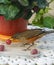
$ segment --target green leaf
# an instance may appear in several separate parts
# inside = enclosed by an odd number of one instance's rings
[[[7,4],[7,3],[11,3],[11,1],[9,0],[0,0],[0,3]]]
[[[16,6],[10,5],[8,5],[0,4],[0,14],[6,16],[4,17],[8,20],[14,19],[17,14],[19,11],[19,10]]]
[[[17,0],[19,1],[21,5],[26,6],[30,5],[29,4],[28,0]]]
[[[5,9],[3,5],[0,5],[0,13],[1,15],[5,15],[6,13],[4,9]]]
[[[8,7],[7,7],[6,11],[6,15],[5,16],[7,20],[14,19],[17,14],[19,11],[20,10],[16,7],[11,5]]]
[[[41,11],[38,13],[37,13],[34,19],[35,22],[40,21],[40,20],[43,15]]]
[[[44,9],[47,5],[48,7],[48,2],[45,0],[35,0],[37,1],[37,5],[40,6],[38,7]]]
[[[39,14],[44,14],[44,10],[42,9],[40,9]]]
[[[54,28],[54,18],[49,16],[48,16],[44,18],[43,21],[44,26],[51,28]]]
[[[36,14],[36,16],[34,20],[32,22],[33,25],[37,26],[44,27],[42,20],[42,14],[41,16],[38,12],[38,14]]]
[[[38,22],[33,21],[32,24],[33,25],[41,27],[44,27],[44,24],[43,23],[38,21]]]
[[[45,8],[45,13],[46,13],[50,10],[52,9],[48,7]]]

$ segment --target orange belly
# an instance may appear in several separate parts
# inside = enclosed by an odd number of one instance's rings
[[[0,40],[2,41],[6,41],[7,39],[11,39],[13,43],[14,42],[21,42],[21,40],[17,39],[10,38],[12,37],[10,36],[0,35]],[[41,35],[28,39],[27,38],[28,43],[32,43],[33,42],[39,38],[40,38],[46,34],[41,34]]]

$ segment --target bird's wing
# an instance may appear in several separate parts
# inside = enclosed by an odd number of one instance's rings
[[[42,30],[40,29],[29,29],[31,30],[27,30],[21,33],[14,34],[12,37],[13,38],[20,39],[18,38],[25,37],[27,39],[31,38],[38,35],[42,33]]]

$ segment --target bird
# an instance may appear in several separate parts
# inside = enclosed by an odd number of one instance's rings
[[[27,29],[26,31],[19,33],[17,33],[13,35],[12,36],[11,38],[20,40],[20,43],[21,41],[23,45],[29,44],[31,45],[29,47],[24,50],[26,50],[30,48],[30,47],[34,45],[34,41],[39,38],[45,35],[50,33],[54,33],[54,29],[53,31],[47,31],[43,29]],[[30,44],[30,43],[31,43],[32,44]]]

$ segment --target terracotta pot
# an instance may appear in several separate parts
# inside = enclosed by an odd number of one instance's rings
[[[8,21],[3,17],[5,16],[0,16],[0,34],[5,35],[11,36],[12,35],[16,33],[25,31],[27,28],[27,22],[28,24],[27,20],[26,20],[22,18],[21,18],[14,20]]]

